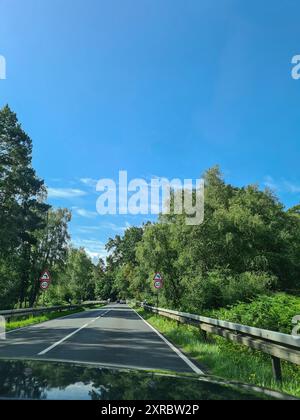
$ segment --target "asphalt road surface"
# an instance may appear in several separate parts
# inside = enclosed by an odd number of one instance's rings
[[[195,372],[201,375],[202,371],[148,324],[133,310],[126,305],[111,304],[99,309],[86,311],[7,333],[7,340],[0,340],[0,358],[28,358],[54,360],[98,364],[102,366],[144,369],[170,370],[180,372]]]

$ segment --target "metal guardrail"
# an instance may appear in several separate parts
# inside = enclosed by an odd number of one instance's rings
[[[95,301],[91,302],[83,302],[82,304],[74,305],[55,306],[51,307],[31,308],[26,308],[14,310],[8,310],[0,311],[0,316],[2,316],[8,321],[13,318],[22,317],[28,315],[37,315],[54,312],[71,311],[79,308],[93,306],[107,303],[107,301]]]
[[[290,335],[229,322],[197,315],[160,308],[153,307],[145,304],[140,304],[143,308],[159,315],[175,320],[180,323],[188,324],[199,327],[206,335],[207,333],[221,336],[229,340],[246,346],[270,355],[272,359],[272,365],[274,377],[276,381],[282,381],[281,359],[295,364],[300,365],[300,337]]]

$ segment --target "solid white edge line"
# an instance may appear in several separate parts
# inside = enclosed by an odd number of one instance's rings
[[[135,309],[131,308],[148,327],[149,327],[167,344],[181,359],[196,373],[200,375],[205,375],[203,371],[202,371],[186,356],[177,348],[170,342],[157,330],[142,317]]]
[[[83,329],[87,327],[94,322],[99,319],[106,315],[106,314],[110,312],[110,310],[107,311],[103,313],[99,316],[91,321],[87,323],[71,333],[52,345],[47,348],[39,353],[38,352],[38,356],[41,356],[47,353],[73,336]]]

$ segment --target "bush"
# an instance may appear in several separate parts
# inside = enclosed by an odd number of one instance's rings
[[[264,295],[258,297],[250,303],[241,303],[226,309],[221,309],[207,312],[206,314],[212,317],[228,321],[261,328],[267,329],[284,333],[291,334],[292,328],[292,318],[296,315],[300,315],[300,298],[282,293],[278,293],[270,296]]]
[[[187,293],[183,305],[184,309],[194,312],[200,312],[207,309],[215,309],[228,306],[240,302],[248,302],[255,297],[264,294],[268,293],[276,282],[276,278],[266,273],[256,273],[246,272],[239,275],[234,275],[228,270],[215,270],[209,272],[206,276],[194,281],[186,280]]]
[[[251,299],[256,296],[267,293],[266,291],[270,290],[276,282],[276,278],[266,273],[258,273],[245,272],[238,276],[230,277],[227,284],[225,284],[222,290],[223,300],[223,307],[239,301],[246,301]]]

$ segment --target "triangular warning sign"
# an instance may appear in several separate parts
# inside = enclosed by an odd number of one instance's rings
[[[158,281],[162,280],[162,277],[160,273],[156,273],[154,279],[154,280]]]
[[[49,282],[51,278],[50,279],[50,275],[48,271],[45,271],[40,278],[40,281],[47,281]]]

